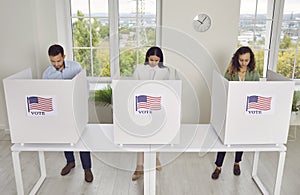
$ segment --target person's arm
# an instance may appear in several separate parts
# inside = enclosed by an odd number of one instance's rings
[[[77,62],[76,61],[76,65],[75,69],[77,73],[77,74],[81,72],[82,68],[80,64]]]
[[[42,77],[42,79],[48,79],[48,77],[46,73],[46,71],[44,71]]]
[[[168,68],[169,70],[169,80],[180,80],[179,76],[178,75],[177,70],[174,68]]]
[[[67,61],[66,59],[65,63],[65,67],[62,71],[62,79],[73,79],[76,75],[80,73],[82,69],[81,65],[77,62],[73,61]],[[61,71],[56,71],[59,72]]]
[[[225,72],[224,76],[228,81],[232,81],[233,80],[231,76],[226,72]]]
[[[253,80],[255,81],[259,81],[260,80],[260,76],[258,71],[255,70],[254,72],[254,76]]]

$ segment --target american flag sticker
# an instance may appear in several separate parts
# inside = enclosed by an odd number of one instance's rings
[[[38,96],[26,96],[26,104],[27,114],[30,116],[36,116],[47,115],[51,115],[54,113],[55,109],[55,97],[51,97],[47,96],[48,97]]]
[[[149,111],[161,110],[161,96],[157,96],[141,95],[137,95],[139,96],[135,96],[136,100],[135,103],[136,111],[143,110],[151,110]]]
[[[261,111],[267,111],[271,110],[271,105],[272,97],[266,97],[255,95],[251,95],[253,96],[247,96],[246,112],[247,111],[253,109]]]

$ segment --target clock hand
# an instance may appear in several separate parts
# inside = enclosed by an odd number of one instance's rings
[[[196,21],[201,22],[199,23],[203,24],[203,20],[202,22],[199,20]]]
[[[202,21],[201,23],[203,24],[203,22],[207,19],[207,15]]]

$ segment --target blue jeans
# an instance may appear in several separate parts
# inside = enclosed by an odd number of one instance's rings
[[[90,152],[80,152],[80,157],[83,169],[91,168],[91,161]],[[69,151],[65,151],[64,153],[67,160],[67,163],[75,162],[74,153],[75,152]]]
[[[217,154],[217,158],[215,164],[217,165],[215,166],[221,167],[223,163],[225,155],[226,155],[226,152],[218,152]],[[235,162],[237,163],[241,161],[242,159],[243,152],[236,152],[235,157]]]

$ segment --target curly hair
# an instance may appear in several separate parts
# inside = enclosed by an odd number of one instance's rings
[[[234,53],[232,58],[231,59],[230,63],[226,71],[226,73],[227,73],[233,77],[235,77],[235,74],[240,71],[239,56],[248,53],[250,53],[250,61],[247,67],[249,71],[253,71],[254,70],[256,65],[255,60],[254,54],[250,47],[244,46],[242,47],[241,47]]]

